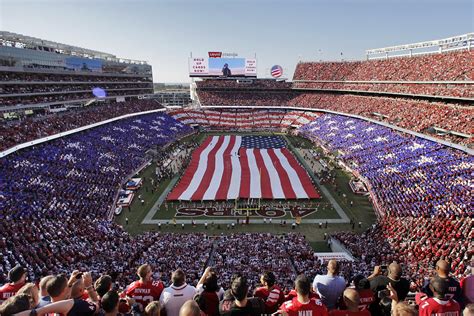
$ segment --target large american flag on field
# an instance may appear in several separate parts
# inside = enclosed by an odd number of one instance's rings
[[[193,201],[210,200],[220,200],[258,198],[269,199],[304,199],[320,197],[305,170],[286,147],[286,143],[284,139],[278,136],[233,136],[212,136],[207,138],[200,147],[194,151],[189,165],[178,184],[168,196],[168,200],[189,200]]]

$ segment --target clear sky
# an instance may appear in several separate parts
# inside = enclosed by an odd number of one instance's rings
[[[187,58],[192,51],[194,56],[207,56],[208,51],[236,52],[241,57],[252,57],[257,54],[259,77],[267,76],[271,65],[278,64],[284,68],[285,76],[291,78],[298,60],[338,60],[342,51],[344,59],[364,59],[366,49],[435,39],[472,32],[474,28],[474,14],[473,1],[467,0],[292,0],[285,1],[255,0],[178,0],[174,1],[124,0],[0,0],[0,30],[9,31],[111,53],[119,57],[145,60],[152,64],[155,82],[189,82]]]

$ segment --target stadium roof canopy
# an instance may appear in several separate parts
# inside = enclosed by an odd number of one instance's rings
[[[0,31],[0,45],[28,49],[39,50],[59,53],[69,55],[83,57],[93,59],[101,59],[105,60],[131,64],[147,64],[147,62],[143,61],[119,58],[111,54],[93,50],[70,45],[60,43],[15,33],[4,31]]]
[[[430,41],[421,42],[410,44],[399,45],[382,48],[372,49],[366,50],[367,59],[384,58],[396,57],[438,53],[449,51],[474,48],[474,33],[468,33],[466,34],[460,35],[442,39]],[[390,53],[395,53],[397,52],[401,53],[396,55],[390,55]],[[414,52],[414,51],[424,50],[421,52]],[[373,56],[378,55],[380,56]]]

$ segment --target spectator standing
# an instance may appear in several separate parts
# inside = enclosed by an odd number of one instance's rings
[[[219,301],[223,298],[224,292],[223,288],[218,286],[218,281],[216,273],[209,267],[207,267],[201,278],[198,283],[197,288],[197,294],[194,299],[198,304],[199,308],[208,316],[214,316],[219,315]]]
[[[196,293],[195,287],[190,285],[186,283],[186,274],[180,269],[178,269],[172,273],[172,285],[164,289],[160,297],[160,303],[162,310],[165,310],[167,316],[178,316],[180,309],[185,302],[192,299]]]
[[[259,316],[264,313],[265,309],[265,304],[262,299],[258,298],[247,298],[249,287],[246,278],[242,276],[238,276],[233,280],[230,291],[229,296],[224,298],[220,305],[220,316]]]
[[[266,308],[265,309],[265,314],[271,314],[277,311],[278,307],[284,302],[285,297],[283,292],[277,284],[276,286],[276,278],[273,272],[268,271],[261,274],[260,281],[262,286],[255,289],[254,293],[254,297],[258,297],[262,299],[265,303]]]
[[[328,315],[327,309],[323,303],[320,299],[314,297],[310,298],[311,290],[311,282],[305,275],[301,274],[296,278],[295,283],[295,288],[297,296],[290,301],[283,303],[280,308],[280,312],[284,315],[292,316],[305,315],[314,315],[312,316],[321,315]]]
[[[322,302],[326,305],[329,310],[334,309],[347,284],[342,276],[338,276],[339,270],[339,263],[335,260],[330,260],[327,265],[327,269],[328,271],[326,275],[316,275],[316,276],[313,282],[313,288],[316,293],[321,297]]]
[[[436,267],[435,267],[437,275],[436,278],[439,278],[444,281],[448,283],[448,292],[446,296],[455,300],[462,306],[463,304],[462,290],[459,282],[455,279],[449,275],[450,271],[450,267],[449,263],[445,260],[440,260],[436,263]],[[422,291],[429,297],[433,297],[433,292],[430,287],[430,282],[426,282],[428,283],[423,287]]]
[[[429,297],[423,293],[418,293],[415,300],[419,308],[419,316],[444,315],[448,315],[452,316],[461,315],[461,308],[458,302],[451,298],[448,298],[447,295],[449,292],[449,284],[444,280],[440,278],[434,278],[430,282],[434,297]]]
[[[376,266],[371,276],[369,276],[371,290],[373,291],[376,298],[375,303],[371,305],[371,314],[377,315],[381,313],[381,310],[379,304],[381,298],[388,295],[387,285],[390,284],[396,292],[399,300],[402,301],[405,299],[409,291],[410,285],[409,281],[402,277],[402,269],[400,264],[393,262],[388,267],[388,275],[386,276],[382,274],[381,266]]]
[[[0,287],[0,303],[15,295],[20,288],[25,285],[27,276],[27,272],[21,265],[17,265],[8,272],[8,278],[11,282]]]
[[[141,312],[143,312],[147,304],[154,300],[158,300],[163,292],[164,286],[161,281],[156,281],[152,280],[152,276],[153,272],[151,266],[148,264],[143,264],[137,269],[137,273],[139,280],[133,282],[129,285],[125,291],[126,295],[134,299],[138,306]]]

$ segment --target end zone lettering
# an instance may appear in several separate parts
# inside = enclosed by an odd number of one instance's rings
[[[231,208],[217,209],[213,207],[206,208],[202,207],[197,207],[195,208],[179,208],[176,213],[176,217],[197,217],[201,216],[214,217],[244,217],[248,215],[250,217],[255,217],[278,218],[284,217],[288,213],[290,213],[292,218],[302,217],[303,218],[318,211],[316,209],[306,208],[272,208],[250,209],[248,211],[243,209],[239,210],[235,210]]]

